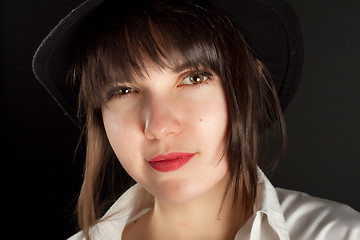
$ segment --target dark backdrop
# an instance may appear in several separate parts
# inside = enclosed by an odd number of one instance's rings
[[[64,115],[52,99],[37,81],[31,72],[31,59],[38,45],[54,25],[82,0],[2,0],[0,4],[1,81],[2,137],[1,152],[2,160],[6,162],[6,174],[2,181],[7,193],[3,195],[6,201],[3,207],[6,213],[5,221],[10,225],[5,228],[16,239],[31,236],[40,239],[64,239],[74,232],[75,226],[73,212],[82,177],[83,148],[74,157],[74,150],[80,133]],[[305,41],[305,61],[303,77],[297,95],[285,114],[288,129],[289,141],[287,154],[272,178],[274,185],[307,192],[313,195],[345,203],[360,211],[360,126],[360,79],[359,75],[360,63],[360,1],[356,0],[338,1],[320,0],[314,1],[290,0],[299,15]]]

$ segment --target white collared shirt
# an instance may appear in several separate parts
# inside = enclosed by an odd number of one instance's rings
[[[275,189],[260,169],[259,170],[258,192],[253,210],[253,214],[247,221],[238,231],[234,240],[242,240],[246,239],[255,240],[286,240],[290,239],[307,240],[360,240],[360,213],[346,205],[331,201],[310,196],[304,193],[277,188]],[[148,194],[140,185],[136,184],[124,193],[113,205],[104,216],[90,231],[91,240],[107,239],[105,240],[120,240],[124,229],[127,224],[139,218],[152,208],[151,201],[143,200],[148,198]],[[82,231],[69,238],[71,240],[83,240],[84,238]]]

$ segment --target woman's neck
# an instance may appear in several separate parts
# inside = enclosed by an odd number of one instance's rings
[[[187,202],[167,202],[159,199],[155,199],[154,208],[126,229],[129,234],[132,230],[137,234],[142,234],[128,238],[130,239],[194,239],[234,239],[236,232],[241,226],[250,216],[251,212],[244,210],[240,202],[233,205],[233,192],[231,188],[225,196],[228,178],[224,179],[202,196]]]

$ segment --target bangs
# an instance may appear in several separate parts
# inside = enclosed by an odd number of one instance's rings
[[[144,77],[147,73],[147,68],[152,67],[163,69],[167,68],[176,72],[190,68],[204,68],[219,75],[223,64],[222,55],[217,49],[222,49],[220,41],[221,35],[208,26],[216,27],[218,20],[211,16],[219,16],[210,12],[211,6],[206,11],[192,3],[184,2],[179,3],[159,2],[152,4],[148,2],[125,7],[116,2],[105,3],[94,15],[88,24],[89,30],[85,36],[90,40],[86,46],[82,70],[82,84],[86,87],[86,91],[92,94],[86,94],[84,102],[95,108],[100,108],[104,100],[104,93],[108,87],[121,83],[130,83],[135,79]]]

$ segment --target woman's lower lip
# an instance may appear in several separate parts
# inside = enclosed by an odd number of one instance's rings
[[[160,157],[156,157],[153,159],[149,161],[150,166],[154,169],[161,172],[166,172],[173,171],[180,168],[186,164],[195,154],[193,153],[172,153],[167,156],[171,156],[171,157],[164,156]]]

